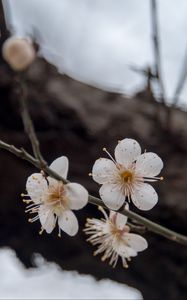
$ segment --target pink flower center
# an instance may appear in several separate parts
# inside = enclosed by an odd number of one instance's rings
[[[59,182],[57,184],[53,186],[49,186],[49,192],[47,195],[46,201],[48,205],[52,206],[55,213],[58,214],[62,209],[66,209],[68,205],[67,204],[68,200],[67,199],[65,190],[64,185],[63,183]]]

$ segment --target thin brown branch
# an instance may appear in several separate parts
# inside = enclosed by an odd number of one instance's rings
[[[136,225],[131,222],[127,222],[127,225],[130,227],[131,231],[136,232],[142,234],[144,234],[146,231],[146,227],[142,225]]]
[[[11,145],[2,141],[1,139],[0,142],[0,148],[1,148],[9,152],[10,152],[19,158],[20,158],[27,161],[33,165],[38,168],[38,160],[36,159],[32,156],[25,150],[22,148],[19,149],[17,148],[13,145]]]
[[[47,164],[41,153],[39,140],[38,139],[36,134],[35,131],[33,123],[29,113],[28,105],[28,101],[27,88],[25,83],[20,74],[16,77],[16,81],[18,88],[18,93],[21,110],[21,115],[24,127],[25,132],[28,136],[30,140],[35,158],[40,162],[40,165],[41,169],[45,169],[44,168]]]

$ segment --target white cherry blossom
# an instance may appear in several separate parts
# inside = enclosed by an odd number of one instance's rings
[[[108,153],[111,159],[103,158],[96,160],[92,170],[93,179],[98,183],[102,185],[99,192],[100,196],[107,207],[113,210],[117,210],[125,203],[126,199],[131,200],[135,206],[142,210],[151,210],[158,201],[158,196],[153,187],[146,182],[152,182],[160,179],[161,181],[164,177],[157,177],[163,167],[163,163],[161,159],[157,154],[150,152],[141,153],[141,149],[139,143],[135,140],[126,138],[118,143],[115,149],[115,158],[114,160],[105,148],[103,150]]]
[[[59,232],[59,236],[61,236],[61,230],[67,233],[68,235],[73,236],[78,232],[79,225],[76,217],[72,210],[78,210],[82,208],[87,204],[88,200],[88,193],[86,189],[79,184],[75,183],[69,183],[65,184],[50,177],[45,178],[42,173],[35,173],[30,176],[27,181],[26,185],[26,189],[28,194],[24,196],[30,197],[30,200],[26,198],[24,200],[28,205],[26,212],[33,214],[37,213],[35,217],[29,219],[29,222],[33,222],[39,219],[42,227],[40,234],[44,230],[48,233],[52,232],[58,222]],[[67,157],[63,156],[56,159],[49,167],[65,179],[67,178],[68,168],[68,161]]]
[[[97,245],[98,247],[94,254],[95,255],[103,253],[101,260],[104,261],[109,258],[109,264],[114,267],[116,266],[119,257],[121,257],[123,267],[127,268],[128,266],[127,261],[130,261],[132,256],[133,257],[137,256],[138,252],[145,250],[148,246],[147,242],[144,238],[137,234],[130,233],[130,228],[127,224],[127,217],[119,213],[110,211],[109,217],[103,208],[99,207],[103,214],[105,218],[100,220],[95,218],[87,219],[86,227],[84,230],[86,234],[91,236],[87,240],[93,245]]]

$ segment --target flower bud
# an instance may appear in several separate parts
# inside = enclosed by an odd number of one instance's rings
[[[34,60],[36,55],[35,50],[32,44],[29,40],[22,38],[14,37],[10,37],[4,42],[2,50],[3,57],[13,70],[18,71],[22,71],[26,69]]]

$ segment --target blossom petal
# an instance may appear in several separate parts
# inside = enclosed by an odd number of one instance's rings
[[[117,228],[121,230],[123,230],[125,225],[126,225],[128,218],[128,217],[120,213],[118,213],[114,211],[110,210],[109,218],[115,222]],[[127,202],[125,205],[125,209],[128,210],[129,210],[129,205]]]
[[[127,216],[123,215],[119,213],[117,213],[116,220],[116,225],[118,229],[122,230],[126,224],[127,222],[127,218],[128,220]]]
[[[67,210],[62,213],[62,214],[58,219],[58,223],[60,228],[69,235],[72,236],[76,235],[78,231],[79,227],[77,219],[74,213],[70,210]]]
[[[66,156],[62,156],[53,161],[51,165],[50,164],[50,168],[65,179],[67,178],[67,175],[69,166],[69,162],[67,157]]]
[[[137,251],[134,251],[136,250],[130,247],[126,246],[125,245],[124,252],[123,253],[126,258],[131,257],[133,257],[137,256]]]
[[[127,138],[119,142],[115,149],[115,158],[117,162],[117,163],[121,164],[125,167],[128,168],[137,158],[137,157],[141,155],[141,148],[139,144],[136,140]]]
[[[145,239],[141,236],[137,234],[129,233],[125,233],[124,236],[125,241],[127,241],[129,246],[134,249],[134,250],[138,252],[141,251],[145,250],[148,246],[148,244],[146,240],[147,239]]]
[[[51,233],[53,230],[55,226],[55,219],[54,215],[52,211],[49,207],[42,205],[39,210],[39,218],[43,229],[45,229],[47,233]]]
[[[121,214],[122,213],[118,213],[114,211],[112,211],[110,209],[109,219],[115,224],[118,229],[122,230],[126,224],[127,223],[127,219],[128,219],[126,216]]]
[[[121,242],[122,243],[118,243],[118,245],[115,250],[116,250],[117,253],[122,256],[126,258],[133,257],[137,256],[137,251],[134,249],[126,245],[125,243]]]
[[[120,228],[120,230],[124,229],[125,224],[126,225],[128,218],[128,217],[120,213],[117,213],[116,220],[116,224],[119,230]],[[125,205],[125,209],[128,210],[129,210],[129,205],[127,202]]]
[[[156,192],[152,186],[146,183],[143,183],[143,184],[133,189],[131,196],[132,201],[136,207],[142,210],[149,210],[153,208],[155,206],[158,201],[158,196]]]
[[[47,191],[48,187],[46,179],[45,179],[41,173],[33,173],[27,180],[26,185],[26,189],[28,193],[28,194],[34,203],[38,204],[42,202],[42,198],[44,193]]]
[[[115,176],[115,173],[117,176],[117,170],[116,166],[112,160],[104,158],[97,159],[93,166],[92,172],[93,180],[100,184],[109,183],[111,179]]]
[[[121,186],[114,184],[103,184],[99,191],[100,195],[100,196],[107,207],[113,210],[118,210],[123,204],[125,200],[125,197],[123,193],[122,194]]]
[[[115,211],[110,210],[109,215],[110,220],[111,219],[116,218],[117,214]]]
[[[86,189],[81,185],[76,183],[68,183],[70,184],[65,185],[66,195],[68,200],[68,204],[69,208],[74,210],[78,210],[82,208],[87,204],[88,200],[88,193]]]
[[[49,190],[53,189],[55,189],[53,190],[58,189],[59,183],[59,181],[51,177],[47,177]]]
[[[140,175],[144,177],[145,176],[151,177],[156,176],[159,174],[163,167],[163,162],[160,157],[157,154],[150,152],[140,155],[137,159],[136,164],[136,170]]]

